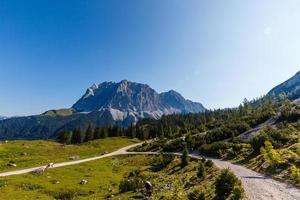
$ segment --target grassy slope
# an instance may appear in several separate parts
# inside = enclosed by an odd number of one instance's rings
[[[118,189],[119,184],[123,177],[131,171],[135,169],[140,169],[154,185],[154,194],[153,199],[158,199],[163,196],[166,199],[187,199],[187,194],[196,189],[205,192],[207,199],[212,199],[214,192],[213,183],[218,172],[216,168],[211,168],[206,179],[202,181],[197,180],[196,175],[198,162],[190,162],[190,165],[183,169],[178,168],[179,160],[175,160],[166,168],[160,171],[156,172],[150,170],[153,156],[120,156],[112,158],[107,158],[100,160],[86,163],[79,165],[53,169],[42,175],[34,175],[30,174],[14,176],[4,178],[0,178],[0,199],[53,199],[58,195],[66,191],[72,191],[71,194],[77,193],[79,195],[74,199],[103,199],[108,195],[114,195],[113,199],[127,199],[140,193],[127,192],[123,194],[119,194]],[[184,190],[184,184],[188,182],[197,184],[189,190]],[[80,185],[79,183],[83,178],[89,181],[87,185]],[[166,188],[166,184],[171,185],[170,188]]]
[[[7,143],[0,144],[0,172],[10,171],[20,169],[37,166],[44,165],[50,162],[56,162],[69,161],[71,156],[79,156],[80,159],[89,157],[96,156],[106,151],[109,152],[113,151],[125,146],[138,142],[138,140],[117,137],[115,138],[109,138],[97,140],[87,143],[79,145],[62,145],[53,141],[44,141],[40,140],[32,141],[10,141]],[[11,161],[16,163],[18,167],[13,167],[6,165]]]
[[[251,156],[251,150],[252,149],[248,148],[243,149],[243,150],[245,154],[243,155],[237,156],[231,160],[235,163],[241,164],[255,171],[266,174],[270,176],[279,181],[291,184],[297,187],[298,188],[300,188],[300,177],[295,177],[295,176],[292,172],[292,166],[288,159],[292,159],[291,158],[298,160],[300,159],[300,143],[295,143],[295,144],[278,149],[277,150],[281,157],[282,163],[280,166],[276,167],[272,167],[267,163],[269,162],[265,161],[262,155],[255,156]],[[300,170],[299,166],[293,165],[299,170]]]

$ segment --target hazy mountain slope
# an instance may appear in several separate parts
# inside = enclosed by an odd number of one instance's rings
[[[146,118],[152,118],[157,119],[164,115],[179,113],[194,113],[206,111],[201,103],[195,103],[185,99],[178,92],[171,91],[160,94],[147,85],[138,83],[130,82],[125,80],[118,83],[109,82],[105,82],[101,84],[95,84],[89,88],[83,96],[70,108],[66,109],[50,110],[40,115],[24,117],[16,117],[0,121],[0,139],[26,139],[53,138],[63,129],[72,130],[77,127],[79,127],[84,130],[88,125],[97,126],[117,125],[122,126],[127,126],[140,120]]]
[[[7,118],[8,117],[2,116],[0,116],[0,120],[3,120]]]
[[[298,73],[286,81],[277,86],[271,90],[268,94],[269,95],[275,96],[282,95],[286,95],[289,99],[294,100],[300,98],[300,72],[298,72]]]

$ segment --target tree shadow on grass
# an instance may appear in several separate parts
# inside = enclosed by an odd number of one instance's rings
[[[155,163],[154,165],[153,163],[149,169],[153,172],[158,172],[164,169],[166,167],[164,166],[160,163]]]
[[[176,165],[169,170],[167,174],[169,175],[173,175],[174,174],[182,169],[180,164],[179,164],[177,165]]]

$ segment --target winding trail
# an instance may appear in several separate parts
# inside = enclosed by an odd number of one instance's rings
[[[300,200],[300,190],[292,186],[277,181],[258,173],[239,165],[236,165],[229,162],[217,159],[207,158],[212,160],[216,165],[218,167],[222,169],[229,168],[235,175],[241,179],[246,195],[246,199],[253,200]],[[85,159],[74,161],[58,163],[53,165],[53,168],[68,166],[83,163],[100,159],[113,156],[124,155],[156,155],[160,153],[154,152],[128,152],[128,150],[132,148],[142,144],[143,143],[138,143],[120,149],[116,151],[100,156]],[[22,170],[18,170],[9,172],[0,173],[0,177],[3,177],[28,173],[45,166],[39,166],[41,167],[36,167]],[[196,159],[204,158],[196,153],[191,153],[189,156]],[[182,155],[179,153],[172,153],[175,155]]]

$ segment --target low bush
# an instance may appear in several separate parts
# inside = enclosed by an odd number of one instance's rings
[[[161,163],[164,167],[168,166],[175,158],[176,157],[172,154],[167,154],[163,153],[162,155],[161,153],[161,159],[162,157]]]
[[[268,162],[271,166],[276,167],[282,163],[283,162],[280,155],[277,150],[274,149],[271,142],[267,141],[266,140],[264,148],[263,146],[260,151],[264,158],[264,160]]]
[[[292,179],[293,179],[295,183],[299,185],[300,183],[300,168],[296,167],[298,166],[292,165],[291,169],[291,173]]]
[[[199,162],[198,171],[197,172],[197,176],[200,180],[204,180],[206,176],[206,170],[204,165],[203,162]]]
[[[24,183],[19,186],[22,190],[28,191],[32,191],[44,188],[42,186],[38,184],[28,183]]]
[[[57,192],[54,196],[55,199],[60,200],[74,200],[78,195],[78,191],[74,190],[62,190],[64,191]]]
[[[183,168],[188,165],[189,160],[188,156],[188,152],[187,145],[185,145],[181,158],[181,164],[180,162],[181,168]]]
[[[213,167],[214,165],[214,164],[212,160],[208,160],[205,162],[205,166],[209,168]]]
[[[233,199],[231,200],[236,200],[244,198],[243,197],[244,191],[242,187],[241,188],[241,183],[235,175],[227,169],[223,169],[225,170],[222,170],[220,175],[217,178],[215,182],[215,186],[216,198],[218,200],[225,200],[229,198]]]
[[[205,197],[205,193],[197,191],[194,191],[188,194],[188,200],[205,200],[206,198]]]
[[[142,188],[145,178],[140,172],[139,170],[135,170],[131,172],[130,171],[129,175],[122,180],[119,185],[119,191],[122,193],[129,191],[137,191],[137,190]]]
[[[181,151],[184,147],[183,140],[180,138],[178,139],[176,139],[170,142],[165,142],[167,143],[163,146],[163,150],[164,152],[168,152]]]
[[[221,141],[219,142],[215,142],[211,144],[206,144],[202,145],[199,149],[200,153],[204,154],[204,155],[216,157],[224,157],[230,148],[232,148],[233,144],[228,142]]]

